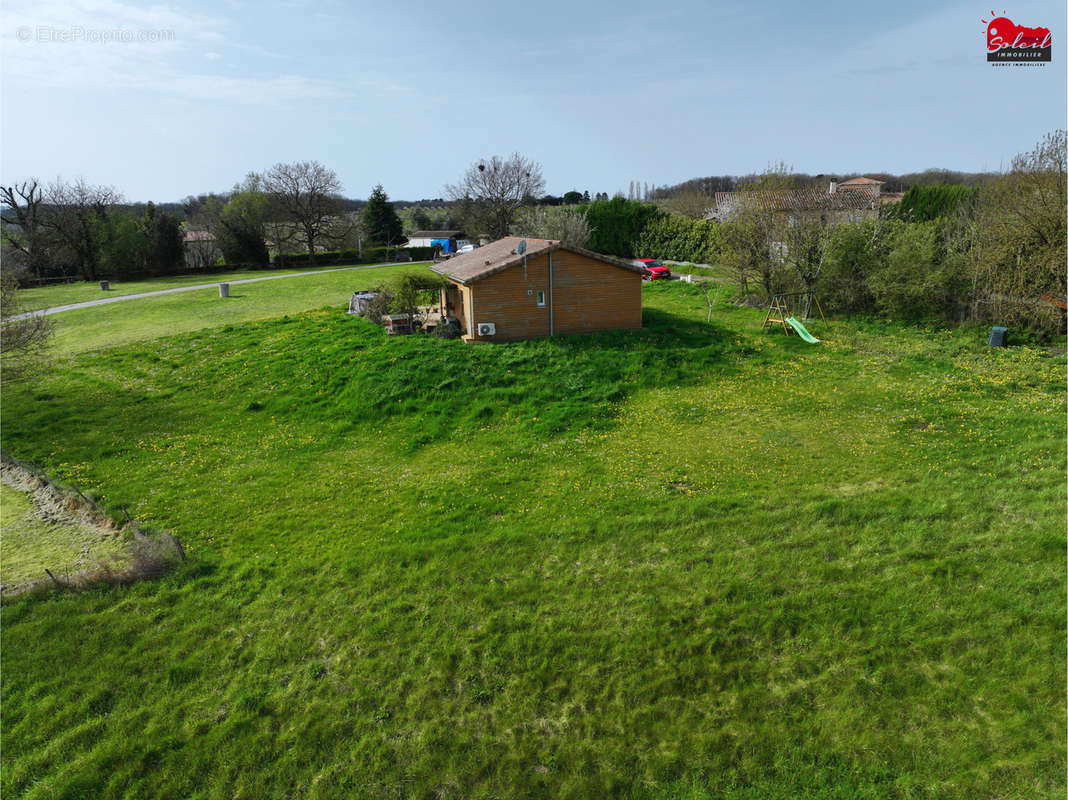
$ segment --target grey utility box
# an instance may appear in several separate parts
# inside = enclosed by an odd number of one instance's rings
[[[994,347],[1006,347],[1007,327],[994,326],[991,330],[988,342],[989,346]]]

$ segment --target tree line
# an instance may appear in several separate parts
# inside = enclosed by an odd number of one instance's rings
[[[819,291],[829,307],[844,313],[877,313],[896,317],[992,320],[1024,325],[1044,335],[1064,330],[1064,316],[1057,305],[1065,299],[1065,131],[1056,131],[1012,162],[1011,170],[975,183],[973,174],[930,171],[923,176],[947,178],[952,183],[917,182],[898,203],[882,206],[866,219],[830,224],[821,215],[792,215],[760,202],[760,198],[813,185],[813,176],[797,175],[782,163],[742,179],[708,179],[655,202],[574,191],[546,200],[540,164],[517,153],[477,160],[444,192],[450,204],[436,220],[419,207],[408,212],[408,229],[440,227],[494,239],[511,234],[554,239],[625,258],[646,257],[717,264],[731,269],[743,293],[763,302],[782,290]],[[336,173],[315,161],[276,165],[263,173],[251,173],[228,194],[186,198],[183,219],[149,204],[141,211],[122,206],[122,198],[113,188],[58,181],[44,187],[36,180],[0,189],[4,210],[5,272],[37,278],[77,276],[87,279],[160,275],[184,269],[188,263],[266,266],[274,253],[304,251],[311,266],[325,249],[400,245],[406,228],[380,184],[361,209],[342,197]],[[706,189],[732,189],[741,200],[728,221],[705,219],[712,200]]]
[[[221,261],[230,266],[267,266],[271,252],[304,251],[312,265],[317,253],[332,247],[396,246],[404,241],[401,221],[381,185],[374,187],[369,200],[357,209],[341,195],[342,184],[334,171],[315,161],[276,165],[261,173],[251,173],[228,194],[209,194],[186,198],[180,214],[164,210],[149,202],[142,212],[124,204],[121,194],[112,187],[59,179],[47,185],[34,178],[0,189],[3,216],[0,231],[6,272],[23,281],[74,278],[88,280],[151,277],[210,267]]]
[[[982,172],[973,173],[939,168],[931,168],[923,171],[899,174],[883,173],[868,173],[884,181],[883,190],[889,192],[904,192],[913,187],[938,185],[951,186],[978,187],[996,177],[998,173]],[[725,175],[698,177],[676,184],[653,187],[648,190],[647,199],[653,201],[669,200],[681,194],[698,193],[711,197],[717,192],[732,192],[759,179],[762,173],[753,173],[745,175]],[[804,173],[791,173],[795,184],[800,187],[826,185],[829,181],[842,182],[853,175],[830,173],[811,174]]]
[[[705,195],[684,212],[668,203],[647,203],[618,196],[567,209],[518,209],[512,233],[558,239],[623,258],[645,257],[716,265],[732,272],[744,301],[763,305],[779,292],[817,292],[825,308],[847,314],[874,314],[897,319],[992,322],[1013,325],[1045,339],[1065,333],[1066,269],[1066,133],[1062,130],[1050,133],[1030,151],[1014,157],[1009,172],[988,177],[981,185],[924,183],[910,188],[899,202],[878,206],[860,219],[834,220],[831,212],[794,213],[767,201],[806,186],[783,163],[733,185],[738,206],[725,222],[704,218],[712,199]]]

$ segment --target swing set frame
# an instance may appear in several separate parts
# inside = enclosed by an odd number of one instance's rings
[[[787,318],[792,317],[797,318],[803,321],[808,321],[814,305],[824,326],[827,327],[827,322],[822,308],[814,292],[776,293],[773,298],[761,327],[763,331],[770,325],[779,324],[787,335],[791,335],[795,333],[793,329],[787,322]]]

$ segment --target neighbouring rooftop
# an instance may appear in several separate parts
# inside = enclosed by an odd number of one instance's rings
[[[434,271],[452,280],[465,285],[502,271],[529,258],[559,249],[570,251],[632,271],[641,273],[641,269],[626,261],[562,243],[556,240],[515,237],[506,237],[466,253],[458,255],[446,261],[429,267]],[[519,254],[519,248],[521,242],[526,242],[525,253]]]

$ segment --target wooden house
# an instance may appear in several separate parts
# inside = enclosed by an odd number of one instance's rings
[[[504,341],[605,330],[641,328],[642,321],[642,269],[628,262],[551,240],[508,237],[430,267],[450,281],[440,298],[443,315],[458,319],[466,341]]]

